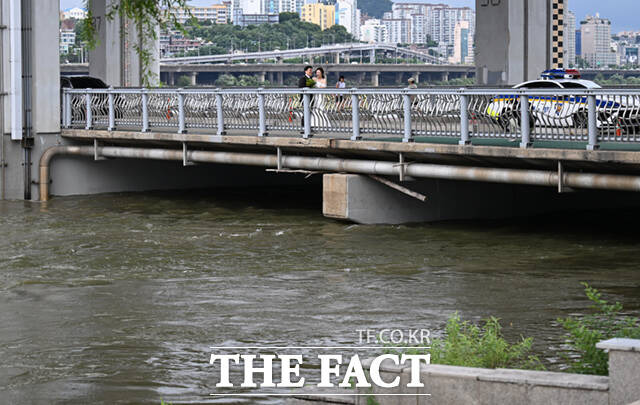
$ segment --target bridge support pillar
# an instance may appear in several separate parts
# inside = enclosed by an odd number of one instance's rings
[[[403,83],[404,74],[402,72],[398,72],[397,74],[396,72],[396,84],[398,85],[402,85]]]
[[[269,72],[268,77],[270,79],[268,79],[270,83],[274,83],[275,81],[275,73],[273,72]]]
[[[284,72],[280,71],[281,72],[277,72],[277,79],[278,85],[283,86],[284,84]]]
[[[379,87],[379,80],[380,72],[373,72],[371,73],[372,79],[372,86],[375,87]]]
[[[610,206],[612,199],[625,202],[630,206],[637,203],[638,198],[629,199],[632,193],[592,192],[558,194],[556,189],[516,185],[429,179],[415,179],[411,181],[399,182],[398,177],[386,179],[401,186],[414,194],[419,193],[427,198],[424,202],[365,175],[347,174],[324,174],[323,179],[323,213],[326,217],[363,224],[390,224],[413,223],[468,219],[494,219],[543,214],[549,212],[566,210],[578,206],[588,209]]]
[[[257,76],[259,83],[264,83],[266,80],[266,72],[260,72],[256,74],[258,75]]]
[[[340,53],[338,52],[337,51],[334,55],[334,63],[336,64],[340,64]]]
[[[420,73],[416,72],[411,76],[415,79],[416,84],[420,83]]]
[[[375,64],[376,62],[376,53],[375,49],[372,49],[370,52],[370,62],[371,64]]]
[[[196,86],[197,84],[197,72],[191,72],[190,75],[190,85],[192,86]]]
[[[448,82],[449,80],[449,73],[447,72],[443,72],[441,75],[441,81],[444,82]]]
[[[117,16],[111,20],[105,17],[112,5],[118,3],[120,0],[93,0],[90,4],[93,15],[96,20],[102,22],[97,24],[97,46],[89,53],[90,60],[89,75],[101,78],[109,85],[118,86],[126,86],[157,85],[160,79],[159,48],[159,40],[149,40],[154,36],[149,32],[142,32],[136,27],[132,20]],[[150,63],[145,67],[136,49],[142,48],[150,52]],[[159,31],[156,36],[158,38]]]
[[[175,73],[173,72],[168,72],[167,75],[167,81],[169,86],[175,86]]]

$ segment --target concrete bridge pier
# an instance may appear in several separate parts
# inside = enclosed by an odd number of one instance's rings
[[[285,85],[284,84],[284,74],[281,70],[280,72],[277,72],[277,84],[281,86]]]
[[[397,85],[401,85],[403,83],[404,75],[402,72],[398,72],[397,74],[396,72],[396,77],[395,82]]]
[[[426,197],[424,202],[388,186],[366,175],[350,174],[324,174],[323,179],[323,213],[326,217],[363,224],[395,224],[432,222],[450,220],[481,219],[490,219],[522,217],[564,210],[575,210],[575,206],[584,210],[602,208],[611,205],[613,200],[622,206],[629,207],[639,203],[640,197],[633,193],[623,193],[592,191],[584,191],[576,193],[559,194],[552,188],[515,185],[431,179],[422,179],[400,183],[397,178],[387,178],[387,180]]]
[[[89,74],[103,79],[108,85],[117,86],[141,86],[145,84],[153,86],[158,84],[160,79],[160,70],[159,39],[151,40],[153,34],[149,32],[141,32],[130,19],[117,17],[111,19],[105,18],[111,6],[120,0],[94,0],[89,3],[95,20],[100,22],[97,26],[97,45],[89,54],[90,63]],[[144,66],[136,48],[140,47],[150,52],[151,57],[148,65]],[[159,38],[159,28],[156,28],[156,38]]]
[[[167,75],[167,82],[169,86],[175,86],[175,74],[172,72],[168,72]]]
[[[197,84],[197,72],[191,72],[190,77],[190,85],[192,86],[196,86]]]
[[[340,53],[338,52],[337,51],[334,55],[334,63],[336,64],[340,64]]]
[[[257,75],[258,80],[260,83],[264,83],[266,80],[266,72],[258,72]]]
[[[441,81],[444,82],[448,82],[449,80],[449,74],[447,72],[443,72],[441,75]]]

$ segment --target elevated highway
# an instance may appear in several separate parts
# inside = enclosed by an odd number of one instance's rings
[[[432,64],[444,64],[443,60],[423,52],[388,44],[377,43],[373,44],[349,43],[351,44],[335,44],[318,47],[243,53],[239,52],[227,54],[180,57],[165,58],[161,59],[161,64],[190,64],[213,63],[230,63],[236,61],[262,61],[269,60],[282,61],[285,59],[310,57],[324,55],[331,55],[335,57],[335,63],[340,63],[340,57],[344,55],[348,60],[351,54],[364,53],[370,64],[376,64],[376,54],[382,52],[391,55],[398,55],[417,59]]]

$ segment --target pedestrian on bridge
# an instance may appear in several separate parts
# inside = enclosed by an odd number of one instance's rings
[[[301,77],[298,82],[298,88],[314,88],[316,83],[312,77],[313,73],[313,66],[306,66],[304,70],[304,76]],[[301,125],[303,129],[300,133],[304,133],[304,125],[305,127],[304,118],[304,110],[303,112],[301,121]],[[304,103],[304,99],[301,94],[301,102]],[[310,95],[310,101],[313,101],[313,95]]]

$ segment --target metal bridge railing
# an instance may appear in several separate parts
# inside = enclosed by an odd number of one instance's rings
[[[218,134],[233,133],[245,134],[311,137],[315,135],[337,138],[410,141],[418,139],[455,139],[461,145],[471,144],[476,139],[498,138],[511,140],[526,148],[539,141],[583,142],[589,150],[597,149],[601,142],[640,143],[640,90],[601,89],[593,90],[430,89],[146,89],[119,88],[115,89],[64,89],[62,124],[67,128],[176,131],[182,133],[190,129],[211,130]]]

